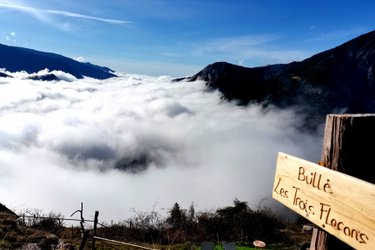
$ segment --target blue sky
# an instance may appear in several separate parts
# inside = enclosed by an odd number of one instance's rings
[[[301,60],[314,54],[336,46],[361,34],[374,30],[375,26],[375,1],[371,0],[352,1],[346,0],[335,1],[319,0],[314,1],[296,0],[169,0],[113,0],[109,1],[97,0],[0,0],[0,43],[48,51],[110,67],[117,71],[150,75],[162,75],[181,76],[192,75],[207,65],[216,61],[225,61],[250,67]]]

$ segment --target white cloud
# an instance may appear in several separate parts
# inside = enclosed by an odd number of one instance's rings
[[[88,15],[84,15],[84,14],[66,11],[61,10],[41,9],[26,5],[27,4],[16,3],[8,1],[0,1],[0,8],[8,9],[21,12],[28,14],[32,16],[40,21],[53,25],[63,30],[69,30],[71,25],[66,22],[60,22],[53,19],[54,16],[83,19],[91,20],[99,22],[117,25],[129,24],[133,24],[133,22],[124,20],[100,17]]]
[[[77,13],[65,11],[55,10],[39,10],[46,13],[68,17],[72,17],[76,18],[87,19],[102,22],[112,24],[133,24],[133,22],[122,20],[116,19],[104,18],[93,16],[85,15]]]
[[[156,202],[156,209],[169,208],[176,202],[187,208],[193,200],[199,210],[214,208],[231,204],[234,198],[248,201],[254,208],[260,200],[271,194],[277,152],[282,151],[315,161],[320,153],[321,136],[305,134],[295,129],[300,120],[292,110],[271,109],[265,112],[257,105],[240,108],[233,103],[223,102],[218,92],[206,92],[204,82],[186,82],[174,83],[167,77],[158,78],[135,75],[124,75],[118,78],[101,81],[87,78],[70,82],[44,82],[6,78],[0,80],[0,180],[0,195],[2,204],[20,209],[28,207],[59,211],[67,216],[76,210],[81,202],[85,203],[87,218],[98,209],[102,220],[121,220],[131,215],[131,208],[144,211],[152,209]],[[121,170],[127,167],[133,167],[133,173]]]
[[[207,41],[202,43],[192,49],[192,55],[202,57],[214,57],[216,61],[228,61],[233,63],[244,64],[246,61],[249,66],[259,66],[267,64],[284,63],[288,63],[292,61],[298,61],[307,57],[308,55],[305,51],[279,48],[273,44],[280,40],[280,36],[270,34],[268,35],[264,35],[244,36],[220,38]]]
[[[336,46],[338,44],[336,43],[344,42],[348,40],[356,37],[369,31],[368,30],[361,27],[362,28],[357,28],[342,30],[337,30],[325,32],[326,31],[320,31],[316,36],[312,38],[307,40],[307,42],[321,42],[323,41],[328,42],[326,41],[335,42]]]
[[[16,38],[16,33],[14,32],[10,32],[9,34],[5,32],[3,33],[5,37],[5,39],[6,41],[15,43],[17,42],[15,38]]]
[[[87,62],[87,61],[84,57],[80,56],[76,57],[73,59],[80,62]]]
[[[10,71],[3,70],[4,73],[18,79],[23,80],[21,79],[26,79],[30,77],[43,76],[47,74],[53,74],[63,81],[71,82],[75,80],[78,80],[74,76],[68,73],[62,71],[56,70],[54,70],[50,71],[49,69],[46,69],[42,70],[38,71],[40,72],[32,73],[30,74],[25,71],[13,72],[8,72]]]

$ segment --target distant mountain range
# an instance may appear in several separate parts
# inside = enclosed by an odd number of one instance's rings
[[[25,71],[31,74],[47,68],[51,71],[58,70],[71,74],[77,78],[82,78],[85,76],[100,79],[106,79],[116,76],[111,69],[87,63],[83,63],[54,53],[48,53],[20,47],[9,46],[0,44],[0,68],[4,68],[10,72]],[[37,80],[59,80],[54,74],[49,74],[45,76],[38,76]],[[10,77],[3,73],[0,73],[0,77]]]
[[[265,106],[274,105],[281,108],[295,107],[298,112],[306,117],[304,126],[313,128],[324,121],[326,114],[331,113],[364,113],[375,112],[375,30],[356,38],[337,47],[320,53],[300,62],[294,62],[287,64],[279,64],[253,68],[248,68],[223,62],[218,62],[211,64],[195,75],[187,79],[193,81],[200,79],[205,81],[208,88],[213,90],[218,89],[226,100],[235,100],[241,105],[246,105],[250,103],[257,103]]]

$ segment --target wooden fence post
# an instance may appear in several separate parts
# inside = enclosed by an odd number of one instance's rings
[[[85,220],[83,216],[83,211],[84,213],[83,206],[83,202],[81,202],[81,208],[80,210],[76,210],[71,216],[72,217],[75,213],[79,212],[80,214],[81,219],[80,223],[81,229],[81,241],[80,245],[79,250],[83,250],[85,246],[88,236],[88,231],[85,230],[84,226]]]
[[[95,211],[94,222],[93,234],[92,245],[92,249],[95,250],[96,248],[95,243],[95,239],[97,231],[98,218],[99,212],[100,211]]]
[[[375,145],[375,114],[359,114],[355,115],[328,115],[326,121],[322,154],[320,164],[328,168],[353,176],[371,183],[375,183],[375,175],[373,175],[373,169],[370,163],[374,161]],[[312,236],[310,248],[312,250],[341,249],[352,249],[352,248],[333,237],[329,235],[323,230],[315,228]]]

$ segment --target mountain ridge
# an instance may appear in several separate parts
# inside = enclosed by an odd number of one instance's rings
[[[60,70],[71,74],[77,78],[90,77],[98,79],[107,79],[116,76],[110,68],[98,66],[90,63],[83,63],[67,57],[54,53],[46,52],[25,48],[0,44],[0,68],[4,68],[10,72],[25,71],[28,73],[36,73],[47,68],[51,71],[56,70]]]
[[[277,64],[260,67],[249,68],[224,62],[218,62],[211,64],[193,76],[186,78],[188,81],[205,80],[208,89],[220,91],[225,99],[237,101],[239,105],[247,105],[251,103],[257,103],[265,106],[274,105],[280,108],[287,108],[292,107],[296,108],[297,112],[306,116],[304,125],[313,128],[324,121],[326,114],[331,113],[362,113],[375,112],[375,31],[371,31],[334,48],[324,51],[302,61],[285,64]]]

